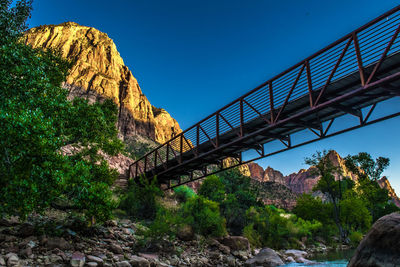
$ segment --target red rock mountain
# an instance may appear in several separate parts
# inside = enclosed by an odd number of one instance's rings
[[[25,43],[37,48],[60,50],[62,56],[75,61],[64,87],[70,91],[70,97],[83,97],[93,101],[110,98],[119,106],[119,114],[118,127],[121,134],[124,139],[137,135],[145,136],[159,143],[163,143],[181,131],[178,123],[163,109],[152,106],[147,98],[143,93],[137,81],[132,73],[124,63],[113,41],[104,33],[91,27],[82,26],[72,22],[68,22],[57,25],[47,25],[34,28],[27,31],[24,37]]]
[[[400,206],[400,199],[395,192],[386,176],[383,177],[377,181],[381,188],[385,188],[389,193],[389,195],[392,199],[394,204],[396,204],[399,208]]]
[[[280,172],[268,166],[265,170],[260,166],[256,163],[248,164],[251,175],[250,176],[254,179],[261,182],[273,182],[281,184],[285,186],[295,193],[299,194],[312,192],[312,188],[317,184],[320,178],[319,176],[314,174],[312,165],[308,170],[302,169],[296,173],[285,176]],[[357,177],[345,167],[344,160],[336,151],[329,151],[328,156],[334,165],[340,167],[343,172],[343,176],[351,178],[353,181],[357,181]],[[400,207],[400,200],[394,191],[386,177],[382,177],[378,182],[381,187],[387,189],[395,204]],[[340,176],[336,175],[336,180],[338,180]]]

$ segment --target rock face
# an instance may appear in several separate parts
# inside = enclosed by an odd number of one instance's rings
[[[400,207],[400,199],[395,192],[386,176],[383,177],[377,181],[381,188],[388,190],[389,194],[389,195],[392,199],[393,203],[397,206]]]
[[[311,166],[309,169],[302,169],[298,172],[285,176],[280,172],[268,166],[265,170],[260,166],[256,163],[249,163],[248,165],[250,173],[250,177],[257,180],[261,182],[274,182],[282,184],[290,188],[293,192],[301,194],[304,193],[310,193],[312,189],[318,182],[320,177],[314,174],[314,167]],[[354,181],[357,181],[357,176],[351,172],[346,169],[344,160],[337,152],[332,150],[328,154],[329,159],[331,160],[334,166],[338,166],[342,169],[343,173],[342,177],[336,176],[336,180],[340,179],[338,178],[348,177]],[[389,182],[385,176],[377,182],[381,185],[380,186],[388,190],[391,197],[397,197]]]
[[[320,178],[315,172],[313,166],[306,170],[302,169],[298,172],[285,176],[280,172],[270,167],[264,169],[256,163],[247,164],[250,173],[250,177],[259,182],[266,185],[265,188],[269,193],[265,198],[263,197],[265,204],[271,204],[290,209],[296,204],[296,196],[293,196],[287,193],[285,187],[297,195],[304,193],[311,193],[313,188],[318,182]],[[342,177],[336,176],[336,180],[343,177],[348,177],[357,183],[357,177],[351,172],[347,170],[344,160],[336,151],[331,151],[327,154],[329,158],[334,165],[341,168],[343,172]],[[391,198],[392,198],[393,203],[400,207],[400,199],[396,194],[386,177],[382,177],[378,182],[381,187],[387,189]],[[270,190],[271,182],[285,186],[281,188],[274,188],[274,190]],[[275,192],[275,196],[271,196],[271,192]],[[285,202],[281,202],[284,198]]]
[[[294,173],[289,175],[284,178],[286,186],[287,186],[293,191],[300,194],[305,193],[311,193],[312,189],[318,182],[320,178],[319,176],[315,175],[314,167],[311,166],[309,169],[305,170],[306,169],[301,169],[298,173]],[[338,175],[335,176],[336,180],[344,177],[348,177],[354,181],[357,181],[357,177],[346,168],[344,160],[340,156],[337,152],[332,150],[327,155],[333,164],[333,165],[338,167],[342,169],[343,173],[342,177]]]
[[[285,184],[285,179],[284,175],[280,172],[268,166],[265,170],[260,166],[256,163],[249,163],[248,165],[247,163],[250,173],[251,177],[261,182],[274,182],[282,184]]]
[[[72,22],[68,22],[58,25],[49,25],[37,27],[27,31],[24,38],[26,43],[34,47],[49,48],[59,50],[62,56],[75,62],[64,85],[70,92],[70,97],[83,97],[95,102],[110,97],[119,107],[119,113],[118,128],[123,138],[138,134],[149,137],[159,143],[163,143],[181,131],[177,122],[165,110],[153,107],[142,91],[137,81],[123,61],[113,41],[105,34],[93,28],[79,25]]]
[[[361,267],[384,266],[391,267],[400,266],[400,213],[392,213],[381,218],[375,222],[371,229],[361,242],[358,247],[348,266],[351,267]]]

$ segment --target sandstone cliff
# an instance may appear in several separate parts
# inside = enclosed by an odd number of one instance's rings
[[[260,182],[273,182],[281,184],[285,186],[295,193],[299,194],[312,192],[312,188],[317,184],[320,178],[318,175],[315,175],[314,167],[311,166],[308,170],[302,169],[298,172],[285,176],[280,172],[268,167],[265,170],[255,162],[248,164],[250,173],[250,177]],[[336,180],[343,177],[348,177],[357,183],[357,176],[351,172],[347,170],[344,160],[336,151],[329,151],[328,156],[334,166],[336,166],[342,169],[342,177],[338,175],[335,176]],[[396,205],[400,207],[400,200],[394,191],[386,177],[382,177],[378,182],[381,187],[387,189],[391,198]]]
[[[385,188],[389,193],[389,195],[392,199],[394,204],[400,207],[400,199],[395,192],[386,176],[383,177],[377,181],[381,188]]]
[[[68,22],[58,25],[47,25],[34,28],[27,31],[24,38],[24,42],[34,47],[49,48],[59,50],[63,57],[73,60],[74,64],[64,86],[70,93],[70,97],[84,97],[92,101],[97,101],[105,98],[111,98],[119,107],[119,114],[118,127],[122,137],[126,139],[135,135],[141,135],[146,136],[159,143],[163,143],[181,131],[177,122],[165,110],[156,108],[150,104],[132,73],[124,63],[113,41],[105,34],[93,28],[79,25],[72,22]]]

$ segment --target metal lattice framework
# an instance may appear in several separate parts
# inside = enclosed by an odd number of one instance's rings
[[[361,127],[400,115],[397,111],[370,121],[370,118],[378,103],[400,95],[400,5],[367,24],[340,39],[252,90],[199,122],[147,154],[132,164],[129,169],[130,177],[134,178],[143,175],[149,178],[157,175],[159,182],[167,183],[169,188],[199,179],[211,174],[306,144]],[[335,132],[332,126],[338,118],[344,115],[351,115],[358,118],[357,124]],[[294,142],[292,134],[306,130],[312,132],[314,137],[306,141]],[[267,144],[278,139],[285,147],[276,151],[270,150]],[[247,161],[242,160],[242,153],[250,149],[255,150],[258,155]],[[223,159],[234,158],[228,164]]]

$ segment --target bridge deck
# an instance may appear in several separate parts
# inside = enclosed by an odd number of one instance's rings
[[[289,150],[292,146],[290,137],[297,132],[308,129],[317,135],[317,139],[325,138],[335,118],[348,114],[359,117],[360,127],[369,124],[368,120],[377,103],[384,101],[400,94],[400,18],[400,6],[392,10],[348,35],[258,87],[214,113],[149,153],[131,165],[130,170],[131,178],[143,174],[150,178],[156,174],[160,182],[176,180],[178,185],[230,167],[221,161],[229,157],[237,158],[237,165],[242,164],[241,153],[250,149],[255,149],[261,157],[269,155],[265,144],[279,139]],[[363,114],[362,109],[371,106],[370,112]],[[189,178],[182,182],[183,175]]]

